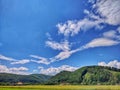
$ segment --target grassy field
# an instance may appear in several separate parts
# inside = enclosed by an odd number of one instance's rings
[[[79,85],[52,85],[54,86],[48,85],[34,85],[36,86],[32,85],[34,86],[0,86],[0,90],[120,90],[120,86],[116,85],[113,86],[109,85],[104,86],[106,85],[102,86],[103,85],[98,86],[94,85],[96,86],[92,85],[93,86],[85,85],[87,86],[83,85],[85,86]]]

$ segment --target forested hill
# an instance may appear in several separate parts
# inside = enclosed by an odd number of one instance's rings
[[[93,84],[97,85],[101,85],[114,84],[120,84],[120,69],[113,68],[109,67],[97,66],[85,66],[87,67],[83,67],[73,72],[65,71],[63,71],[52,77],[47,83],[48,84],[78,84],[89,85],[93,85]]]
[[[33,84],[31,85],[36,84],[44,84],[46,80],[47,81],[51,76],[40,74],[38,74],[24,75],[11,74],[5,73],[0,73],[0,85],[21,85],[25,84],[23,85],[28,84]]]
[[[112,85],[119,84],[120,86],[120,69],[112,68],[108,67],[96,66],[85,66],[87,67],[83,67],[73,72],[65,71],[63,71],[54,76],[51,77],[51,76],[39,74],[24,75],[20,75],[4,73],[0,73],[0,85],[23,85],[27,84],[31,85],[36,84],[47,84],[51,85],[55,84],[53,85],[60,84],[71,84],[88,85],[109,85],[114,84]]]

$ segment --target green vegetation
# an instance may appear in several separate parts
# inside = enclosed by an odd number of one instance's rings
[[[32,85],[34,86],[2,86],[1,85],[0,90],[120,90],[120,86],[116,85],[112,86],[113,85],[106,85],[108,86],[102,85],[103,86],[99,85],[95,85],[97,86],[93,85],[94,86],[86,85],[87,86],[83,85],[34,85],[36,86]]]
[[[65,71],[63,71],[54,76],[50,77],[52,76],[50,76],[39,74],[23,75],[10,74],[2,73],[0,75],[0,85],[38,85],[36,84],[43,85],[120,85],[120,69],[112,68],[108,67],[96,66],[86,66],[88,67],[83,67],[73,72]]]
[[[16,85],[25,84],[23,85],[32,84],[30,85],[37,84],[44,84],[44,82],[48,80],[50,77],[50,76],[39,74],[24,75],[22,75],[11,74],[5,73],[1,73],[0,76],[0,85]]]
[[[116,85],[120,84],[120,69],[112,68],[108,67],[96,66],[86,66],[88,67],[84,67],[77,70],[73,72],[63,71],[60,73],[52,77],[47,83],[48,84],[73,84],[88,85],[113,85],[117,84]]]

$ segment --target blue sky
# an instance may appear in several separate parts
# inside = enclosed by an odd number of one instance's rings
[[[112,1],[114,0],[74,0],[76,1],[70,0],[43,0],[0,0],[0,72],[20,74],[25,74],[40,73],[50,75],[54,75],[59,72],[63,70],[73,71],[83,66],[95,65],[108,66],[120,68],[120,53],[119,55],[120,49],[120,7],[119,5],[120,1],[118,0]]]

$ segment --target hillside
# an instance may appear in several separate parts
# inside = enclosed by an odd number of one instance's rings
[[[39,74],[24,75],[11,74],[5,73],[4,73],[0,73],[0,85],[12,85],[25,84],[42,84],[50,78],[50,76]]]
[[[88,67],[83,67],[73,72],[63,71],[52,77],[47,83],[48,84],[77,84],[88,85],[93,84],[91,85],[95,84],[93,85],[99,85],[114,84],[112,85],[116,84],[120,84],[120,69],[112,68],[108,67],[96,66],[86,66]]]
[[[47,84],[51,85],[56,84],[72,84],[89,85],[109,85],[114,84],[112,85],[119,84],[120,84],[120,69],[112,68],[108,67],[96,66],[85,66],[87,67],[83,67],[73,72],[65,71],[63,71],[54,76],[51,77],[51,76],[40,74],[23,75],[12,74],[4,73],[0,73],[0,85],[16,85],[25,84],[23,85],[32,84],[30,85],[37,84]]]

